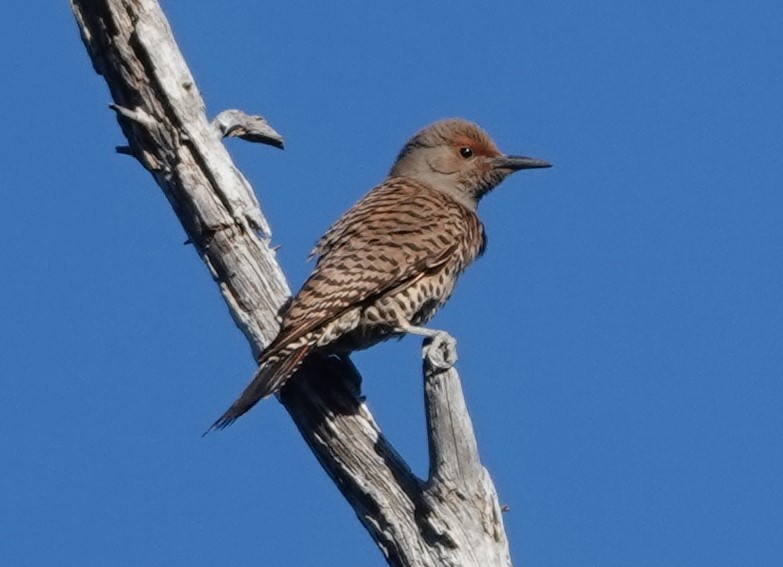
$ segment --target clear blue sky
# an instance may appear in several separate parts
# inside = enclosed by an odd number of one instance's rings
[[[211,115],[231,106],[262,114],[287,138],[286,152],[230,140],[230,151],[261,197],[292,286],[297,288],[311,268],[304,257],[328,224],[384,176],[403,141],[418,128],[440,117],[462,116],[482,123],[504,150],[551,160],[554,169],[519,173],[486,199],[480,210],[489,236],[489,251],[462,279],[450,303],[433,322],[459,339],[461,372],[484,459],[498,486],[515,563],[529,567],[783,566],[783,175],[783,4],[778,1],[617,2],[453,2],[425,8],[412,3],[373,3],[163,2]],[[124,141],[110,111],[107,87],[91,68],[66,2],[3,2],[0,197],[3,243],[0,254],[0,563],[4,566],[384,565],[380,555],[274,400],[265,402],[225,432],[199,437],[245,384],[254,367],[248,348],[157,186],[135,160],[113,153]],[[427,470],[417,339],[409,339],[357,355],[371,407],[390,438],[421,475]]]

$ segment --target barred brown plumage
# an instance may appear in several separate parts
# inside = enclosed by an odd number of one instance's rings
[[[333,354],[346,354],[405,333],[434,336],[440,332],[422,328],[451,295],[459,274],[483,252],[485,243],[484,227],[474,211],[479,200],[516,169],[551,167],[548,163],[532,158],[502,155],[487,134],[475,124],[458,118],[436,122],[417,133],[402,149],[387,179],[364,196],[323,235],[310,255],[317,258],[315,268],[296,296],[282,309],[280,332],[259,358],[259,368],[247,388],[210,429],[226,428],[261,399],[277,392],[308,355],[316,351]]]

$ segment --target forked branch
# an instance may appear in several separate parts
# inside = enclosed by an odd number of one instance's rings
[[[234,110],[219,114],[213,124],[208,121],[203,100],[156,0],[70,0],[84,42],[96,71],[104,77],[110,90],[117,119],[129,144],[118,149],[137,158],[163,190],[196,250],[215,280],[234,320],[258,355],[277,330],[276,312],[291,294],[269,244],[270,230],[251,187],[233,163],[220,138],[233,135],[282,148],[282,138],[261,119]],[[508,549],[493,484],[479,461],[475,439],[456,370],[437,370],[429,355],[425,359],[425,388],[431,463],[429,481],[418,480],[382,434],[360,395],[360,377],[348,359],[312,357],[282,391],[280,398],[319,462],[343,494],[393,566],[510,566]]]

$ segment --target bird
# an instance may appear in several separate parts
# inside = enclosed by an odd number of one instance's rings
[[[552,167],[548,162],[534,158],[501,153],[487,133],[474,122],[455,118],[438,120],[417,132],[401,149],[387,177],[334,222],[316,244],[308,259],[317,259],[313,270],[297,294],[280,309],[280,331],[259,357],[259,367],[247,387],[225,413],[207,431],[226,428],[261,400],[277,392],[312,353],[343,356],[372,346],[384,340],[409,334],[435,338],[451,337],[444,333],[424,326],[448,300],[461,273],[486,250],[485,230],[476,212],[479,201],[512,173],[524,169]]]

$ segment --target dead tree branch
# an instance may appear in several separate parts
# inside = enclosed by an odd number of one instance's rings
[[[282,148],[282,138],[262,119],[234,110],[220,113],[213,123],[208,122],[203,101],[156,0],[71,0],[72,10],[95,70],[107,81],[120,127],[129,143],[117,150],[135,157],[150,172],[167,197],[188,236],[216,282],[238,327],[246,336],[256,356],[277,332],[276,312],[291,294],[269,243],[270,231],[251,186],[233,163],[220,138],[234,136]],[[361,378],[348,359],[311,358],[279,396],[315,456],[346,498],[392,566],[507,566],[512,564],[492,480],[480,463],[475,439],[456,370],[441,370],[431,360],[438,355],[425,346],[424,378],[431,466],[428,481],[419,480],[386,440],[360,396]]]

